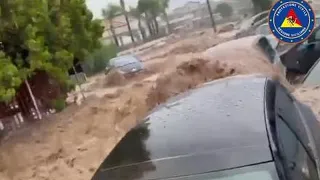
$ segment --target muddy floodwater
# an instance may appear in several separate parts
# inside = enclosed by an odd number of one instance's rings
[[[262,73],[276,78],[282,79],[275,68],[267,61],[266,57],[253,47],[250,41],[240,43],[236,41],[228,42],[228,44],[218,44],[230,39],[229,35],[219,36],[213,35],[211,29],[194,35],[190,38],[178,38],[173,41],[169,41],[139,55],[143,59],[146,70],[132,77],[127,78],[115,72],[107,76],[102,74],[89,78],[89,82],[83,86],[86,100],[81,99],[79,92],[70,93],[69,102],[76,98],[79,103],[72,104],[62,112],[45,119],[46,123],[38,123],[34,126],[7,140],[0,148],[0,180],[89,180],[100,164],[115,145],[125,134],[128,130],[141,121],[148,111],[169,98],[180,93],[196,87],[206,82],[238,74]],[[317,91],[313,90],[305,91],[308,95]],[[303,92],[298,91],[299,96],[303,96]],[[309,103],[320,104],[313,101]]]

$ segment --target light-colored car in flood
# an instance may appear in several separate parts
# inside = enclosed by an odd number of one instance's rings
[[[141,62],[140,58],[135,55],[122,55],[124,56],[120,56],[113,58],[109,61],[109,65],[106,69],[106,73],[112,69],[115,69],[122,74],[133,74],[138,72],[144,69],[143,63]]]
[[[261,25],[256,29],[256,35],[264,35],[268,38],[270,42],[280,55],[282,54],[294,46],[294,44],[286,43],[284,43],[280,41],[272,34],[270,30],[269,25],[268,23],[265,23]]]
[[[240,25],[238,32],[236,35],[237,40],[239,38],[240,38],[253,35],[255,34],[256,30],[259,26],[268,22],[268,17],[269,11],[264,11],[262,12],[257,14],[247,19],[243,20],[243,21]]]
[[[284,75],[286,74],[286,70],[281,61],[278,53],[275,48],[275,44],[271,36],[259,35],[255,35],[229,41],[218,45],[209,49],[205,52],[205,56],[207,56],[211,59],[216,59],[222,61],[220,62],[226,63],[230,66],[235,68],[245,73],[252,73],[250,72],[262,73],[266,72],[267,73],[273,71],[270,67],[271,64],[278,69]]]

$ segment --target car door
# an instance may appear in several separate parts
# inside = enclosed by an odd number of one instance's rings
[[[279,85],[276,90],[275,103],[275,120],[271,126],[273,130],[273,138],[276,142],[278,156],[277,160],[281,162],[288,179],[293,180],[315,180],[319,179],[317,162],[318,152],[317,154],[318,146],[314,140],[319,138],[313,135],[309,128],[310,125],[320,127],[312,123],[317,121],[314,116],[310,116],[310,111],[312,113],[308,107],[304,106],[299,106],[301,105],[286,89]],[[310,119],[304,119],[304,117],[308,117]],[[308,121],[306,125],[304,120]]]
[[[319,59],[320,55],[320,27],[317,27],[308,39],[308,40],[302,43],[299,43],[293,46],[292,48],[285,52],[281,54],[281,59],[282,63],[287,67],[288,72],[292,72],[302,74],[306,74],[317,60]]]

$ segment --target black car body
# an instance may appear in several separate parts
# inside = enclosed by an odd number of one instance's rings
[[[198,180],[243,179],[272,180],[281,179],[296,180],[318,179],[318,162],[320,142],[318,122],[310,109],[293,98],[287,90],[276,81],[262,76],[238,76],[208,83],[197,89],[182,94],[157,107],[147,116],[145,121],[127,133],[124,138],[120,141],[101,165],[91,180],[110,180],[171,179]]]
[[[304,75],[309,71],[314,64],[320,57],[320,26],[317,26],[307,40],[302,43],[295,44],[287,50],[281,53],[281,60],[284,65],[287,69],[287,74]]]

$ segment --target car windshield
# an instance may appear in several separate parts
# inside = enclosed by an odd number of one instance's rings
[[[275,166],[273,162],[268,163],[240,168],[235,169],[216,172],[189,176],[185,177],[172,178],[172,180],[224,180],[279,180]]]
[[[320,85],[320,59],[318,59],[318,60],[311,69],[310,69],[303,82],[304,85],[312,86],[316,85]]]
[[[121,56],[116,58],[115,58],[111,60],[110,61],[110,65],[117,67],[119,67],[127,65],[133,63],[137,63],[138,61],[136,57],[132,56]]]

